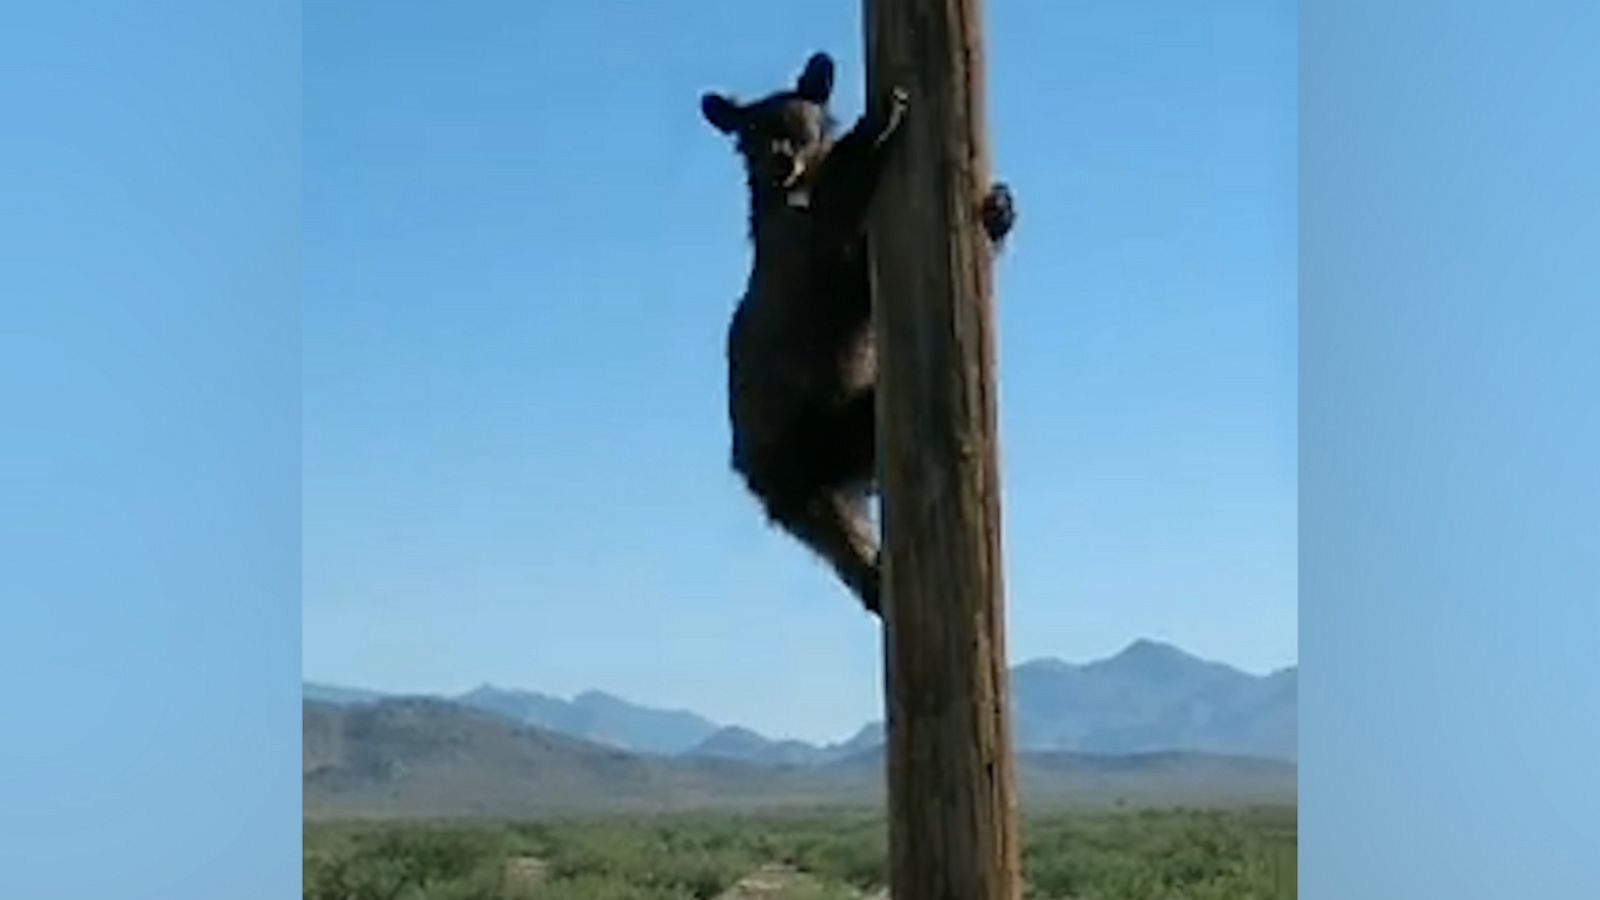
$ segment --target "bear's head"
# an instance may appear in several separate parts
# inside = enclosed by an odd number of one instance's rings
[[[708,93],[701,97],[701,110],[706,120],[720,132],[734,136],[754,188],[789,191],[802,184],[829,148],[832,123],[826,107],[834,82],[834,63],[827,54],[818,52],[810,57],[792,89],[777,92],[745,105],[724,94]]]

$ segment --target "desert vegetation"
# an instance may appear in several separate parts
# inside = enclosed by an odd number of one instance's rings
[[[520,822],[388,821],[307,823],[305,830],[304,900],[774,900],[839,900],[885,896],[886,848],[883,820],[873,812],[826,811],[553,819]],[[1290,807],[1055,812],[1024,819],[1025,900],[1287,900],[1296,894],[1296,812]]]

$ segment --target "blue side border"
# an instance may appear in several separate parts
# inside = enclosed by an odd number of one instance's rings
[[[1600,897],[1600,862],[1591,815],[1600,787],[1592,763],[1600,734],[1600,533],[1596,529],[1600,320],[1600,125],[1597,9],[1583,3],[1314,0],[1301,4],[1300,166],[1301,326],[1301,879],[1306,900]]]
[[[7,697],[0,757],[0,897],[280,900],[300,894],[299,655],[299,289],[300,5],[282,0],[8,3],[0,19],[0,485],[0,678]]]

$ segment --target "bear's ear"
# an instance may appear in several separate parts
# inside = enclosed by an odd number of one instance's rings
[[[797,92],[800,97],[808,101],[819,104],[826,103],[831,95],[834,79],[834,62],[826,53],[818,52],[811,56],[797,82]]]
[[[701,111],[706,120],[721,132],[728,133],[738,129],[742,116],[740,107],[728,97],[713,93],[705,93],[701,99]]]

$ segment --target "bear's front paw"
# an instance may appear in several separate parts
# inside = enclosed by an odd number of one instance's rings
[[[1003,240],[1011,231],[1015,224],[1017,214],[1013,194],[1006,184],[997,182],[991,187],[982,204],[981,218],[984,229],[990,240],[997,243]]]
[[[909,91],[902,86],[894,86],[890,91],[889,107],[892,115],[896,117],[903,115],[909,104]]]
[[[909,93],[904,87],[896,86],[891,89],[879,115],[878,142],[882,143],[895,133],[903,121],[909,106]]]

